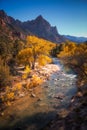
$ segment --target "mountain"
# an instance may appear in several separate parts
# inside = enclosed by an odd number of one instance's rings
[[[50,41],[54,42],[59,43],[63,41],[65,41],[66,38],[65,38],[58,33],[56,26],[52,27],[54,26],[51,26],[49,22],[47,21],[40,15],[34,20],[23,22],[19,21],[21,20],[16,20],[12,17],[7,15],[3,10],[0,10],[0,31],[1,29],[0,33],[1,33],[0,35],[4,35],[8,36],[7,35],[12,39],[26,39],[24,38],[28,35],[33,35],[37,36],[41,38],[43,38]]]
[[[71,41],[79,43],[87,41],[87,37],[79,37],[67,35],[65,35],[63,36]]]
[[[23,27],[25,28],[26,32],[30,31],[31,33],[37,36],[45,39],[50,41],[58,43],[64,40],[64,39],[58,32],[56,26],[52,27],[49,23],[50,22],[46,21],[41,15],[39,16],[34,20],[30,21],[28,21],[23,23]]]

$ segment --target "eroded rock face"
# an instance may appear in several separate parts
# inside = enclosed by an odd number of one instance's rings
[[[0,20],[1,26],[5,25],[5,29],[4,30],[7,28],[8,30],[12,32],[12,35],[15,31],[15,34],[11,37],[16,37],[20,39],[25,39],[27,35],[35,35],[41,38],[43,38],[50,41],[57,43],[59,43],[65,41],[66,39],[58,33],[56,26],[52,27],[54,26],[51,26],[49,22],[44,19],[41,15],[39,16],[34,20],[23,22],[22,22],[18,20],[16,20],[10,16],[9,16],[2,10],[0,10]]]
[[[34,20],[25,22],[24,21],[23,25],[25,29],[25,30],[29,31],[33,34],[39,37],[45,38],[46,39],[50,41],[58,43],[64,40],[64,38],[60,35],[59,34],[55,25],[54,27],[50,25],[48,21],[46,21],[41,15],[39,16]]]

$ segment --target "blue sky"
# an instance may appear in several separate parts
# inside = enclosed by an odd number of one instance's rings
[[[16,19],[20,19],[18,20],[25,21],[35,19],[38,15],[42,15],[45,19],[49,21],[49,23],[53,26],[57,26],[58,32],[63,35],[63,34],[77,36],[83,36],[87,37],[87,0],[0,0],[0,9],[6,10],[4,11],[10,16],[14,17]]]

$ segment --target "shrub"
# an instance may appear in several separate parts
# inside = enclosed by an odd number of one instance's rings
[[[12,102],[15,98],[14,92],[10,92],[8,93],[7,93],[2,96],[1,97],[3,103],[7,105],[5,106],[10,106],[11,104],[11,100]]]
[[[32,75],[34,76],[32,77],[30,82],[28,83],[27,88],[27,89],[30,88],[36,87],[42,84],[42,79],[36,75]]]
[[[5,93],[2,93],[4,94],[0,96],[2,103],[3,103],[7,106],[10,106],[11,104],[11,100],[12,102],[15,98],[15,95],[11,88],[9,87],[11,86],[6,86],[5,89]]]
[[[13,89],[13,92],[16,92],[16,94],[20,91],[22,90],[22,84],[20,83],[15,83],[17,84],[13,87],[12,91]]]

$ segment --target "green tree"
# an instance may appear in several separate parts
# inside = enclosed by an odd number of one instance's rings
[[[7,86],[5,85],[9,85],[11,78],[9,68],[6,64],[4,64],[2,59],[0,57],[0,86],[1,88]]]
[[[13,56],[14,58],[18,55],[19,51],[23,49],[24,47],[24,42],[23,42],[19,40],[15,40],[13,43]]]

